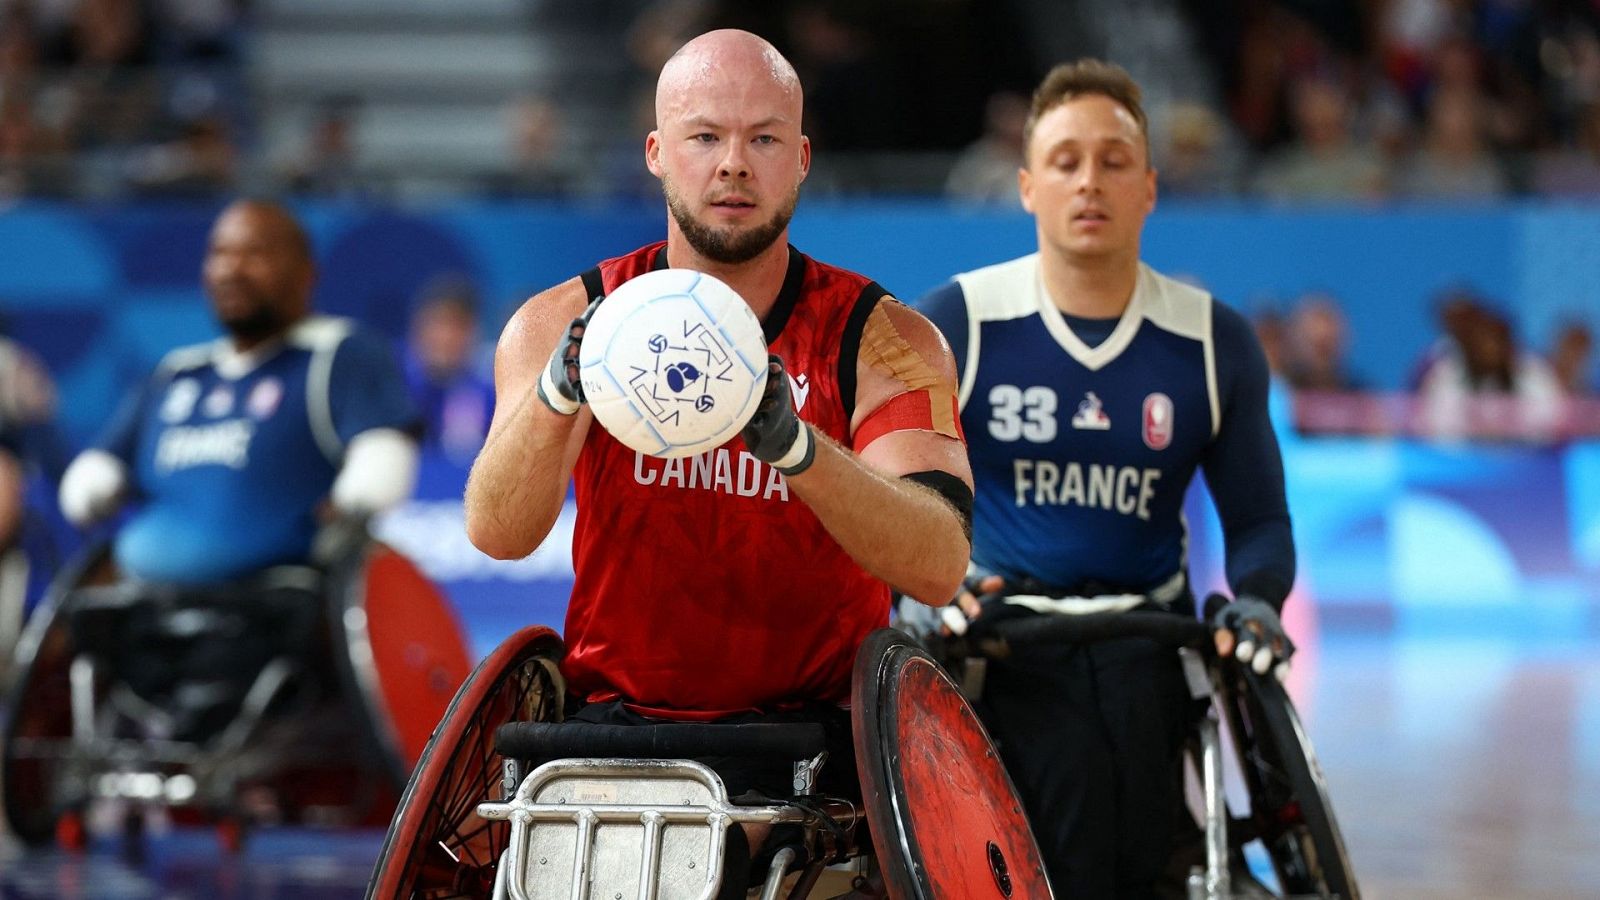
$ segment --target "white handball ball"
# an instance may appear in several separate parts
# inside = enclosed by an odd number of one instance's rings
[[[740,294],[713,276],[683,268],[647,271],[621,285],[599,305],[584,332],[579,354],[580,376],[585,398],[598,422],[623,444],[640,452],[663,458],[690,456],[716,448],[733,437],[751,418],[762,396],[768,374],[766,345],[760,322]]]

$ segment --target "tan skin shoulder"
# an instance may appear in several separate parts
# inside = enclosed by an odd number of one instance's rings
[[[518,397],[533,388],[549,361],[556,344],[573,319],[582,314],[590,301],[581,278],[575,277],[535,295],[523,303],[507,322],[497,342],[494,367],[496,394],[502,398]],[[502,413],[510,414],[515,404],[503,402],[496,404],[495,425],[503,421]]]
[[[861,352],[857,362],[857,396],[852,431],[886,401],[913,386],[921,386],[925,380],[932,380],[939,386],[954,391],[957,385],[957,373],[953,352],[936,327],[920,313],[893,297],[886,296],[879,301],[864,330]],[[889,351],[875,347],[886,341],[903,343],[902,353],[907,350],[915,357],[903,355],[889,358]]]
[[[949,404],[959,388],[954,354],[938,329],[922,315],[896,299],[887,296],[880,300],[864,327],[857,367],[856,405],[851,425],[852,433],[891,398],[908,391],[927,391],[934,404]],[[935,469],[953,474],[971,486],[970,466],[963,441],[933,431],[900,431],[883,436],[862,450],[861,459],[894,476]]]

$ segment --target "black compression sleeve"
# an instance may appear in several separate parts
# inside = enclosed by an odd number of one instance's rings
[[[964,534],[969,541],[971,540],[974,497],[973,491],[960,479],[949,473],[937,470],[927,470],[908,474],[902,477],[906,480],[921,484],[932,489],[952,505],[960,518]]]
[[[1240,314],[1214,300],[1213,315],[1221,426],[1203,461],[1206,480],[1221,520],[1225,539],[1226,573],[1235,594],[1252,594],[1280,609],[1294,582],[1295,560],[1280,452],[1268,413],[1269,375],[1264,355],[1248,324]]]

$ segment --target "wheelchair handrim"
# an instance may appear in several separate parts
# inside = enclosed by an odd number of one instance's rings
[[[524,683],[520,694],[504,689],[525,673],[542,680],[545,675],[537,657],[560,658],[560,639],[548,628],[535,626],[520,630],[479,663],[452,700],[411,777],[386,836],[367,895],[368,900],[406,900],[414,896],[430,898],[477,897],[488,893],[464,892],[474,886],[459,884],[469,869],[488,880],[478,888],[488,888],[509,830],[507,824],[480,819],[469,831],[462,827],[476,817],[475,808],[499,775],[493,743],[494,728],[513,717],[517,707],[526,702],[532,689]],[[427,875],[431,861],[452,872],[449,884],[421,891],[416,882]],[[469,849],[475,842],[488,844],[480,859],[459,860],[441,845],[444,838],[455,838],[458,848]],[[470,743],[476,750],[475,766],[461,766],[457,762]],[[456,796],[441,800],[441,794],[452,790]],[[539,671],[526,672],[530,663]]]
[[[1286,893],[1311,891],[1347,900],[1360,900],[1352,868],[1312,746],[1283,688],[1275,679],[1246,671],[1240,675],[1246,682],[1242,709],[1229,703],[1229,726],[1237,735],[1247,727],[1255,737],[1258,759],[1245,759],[1242,748],[1240,761],[1251,789],[1251,812],[1281,880]],[[1268,797],[1268,777],[1292,795],[1292,808],[1281,806],[1268,810],[1258,809],[1258,799]],[[1282,856],[1286,850],[1296,855],[1294,870]],[[1265,748],[1260,747],[1263,737],[1271,743]],[[1260,757],[1264,749],[1271,752],[1271,757]]]

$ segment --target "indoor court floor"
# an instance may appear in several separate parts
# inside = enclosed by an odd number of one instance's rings
[[[1600,896],[1600,641],[1555,641],[1526,638],[1448,638],[1326,631],[1302,685],[1302,712],[1315,739],[1365,896],[1374,900],[1546,900]],[[115,843],[103,842],[84,856],[23,853],[16,847],[0,847],[0,897],[33,900],[180,900],[276,900],[338,900],[360,898],[382,835],[294,831],[260,832],[237,859],[224,859],[209,831],[155,834],[145,863],[134,867],[119,861]]]

